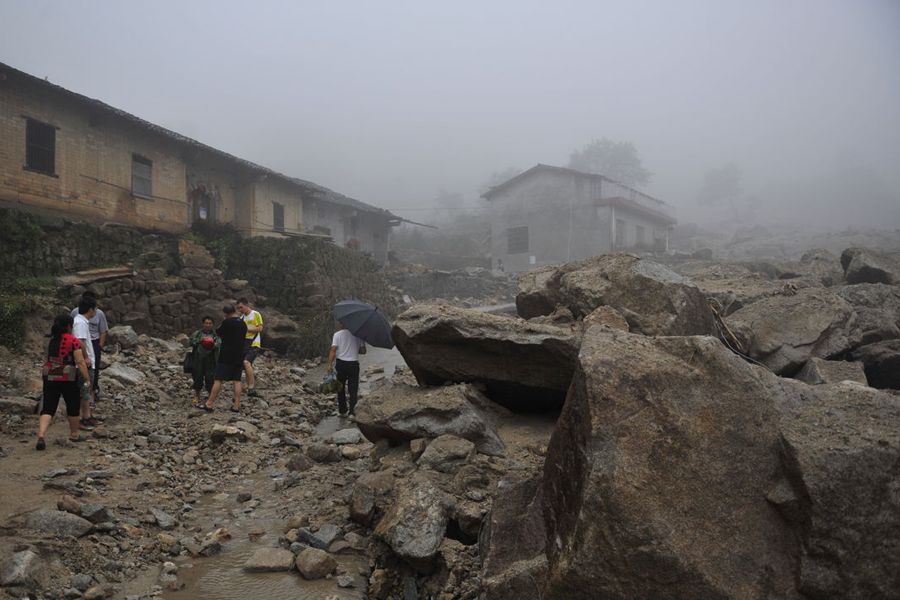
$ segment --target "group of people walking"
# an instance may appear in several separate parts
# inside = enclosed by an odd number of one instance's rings
[[[82,441],[81,430],[91,430],[103,420],[92,414],[100,394],[100,357],[105,346],[109,324],[93,293],[85,292],[71,313],[57,316],[52,326],[43,369],[43,387],[36,450],[46,449],[45,436],[62,398],[65,404],[69,425],[69,439],[74,442]],[[243,386],[242,379],[246,373],[247,396],[258,397],[254,363],[260,352],[264,322],[261,313],[253,308],[247,298],[242,298],[235,304],[224,305],[222,322],[216,327],[212,316],[203,316],[201,326],[189,336],[190,354],[186,359],[186,366],[192,376],[193,403],[199,411],[212,412],[225,382],[233,384],[233,403],[229,410],[240,413]],[[366,353],[366,344],[341,324],[341,329],[334,334],[327,361],[328,372],[335,370],[340,386],[337,397],[339,415],[354,417],[358,399],[360,367],[358,355]],[[207,396],[205,401],[200,394],[205,390]]]

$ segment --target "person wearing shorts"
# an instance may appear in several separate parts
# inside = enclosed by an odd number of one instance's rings
[[[45,437],[59,404],[60,396],[64,400],[70,430],[69,437],[70,441],[81,441],[80,430],[80,417],[81,399],[77,374],[80,373],[84,381],[90,381],[90,375],[80,342],[72,333],[73,320],[70,315],[62,314],[55,318],[51,331],[50,340],[43,371],[43,388],[36,447],[37,451],[46,449]]]
[[[255,385],[254,362],[261,349],[261,333],[263,329],[263,320],[262,315],[251,307],[249,301],[245,298],[241,298],[237,305],[241,320],[247,325],[247,332],[245,336],[243,366],[247,376],[247,395],[253,397],[258,396]]]
[[[244,367],[244,341],[247,331],[247,326],[238,316],[234,305],[226,305],[223,309],[225,318],[216,331],[221,341],[218,359],[216,365],[213,385],[206,403],[197,407],[206,412],[211,412],[225,380],[233,382],[234,390],[234,402],[231,410],[239,413],[241,396],[241,378]]]

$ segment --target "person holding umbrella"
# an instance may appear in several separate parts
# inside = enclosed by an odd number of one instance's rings
[[[366,353],[365,342],[351,333],[342,322],[341,329],[333,335],[327,366],[329,372],[335,368],[337,381],[341,384],[338,390],[338,410],[341,417],[346,416],[348,412],[347,397],[349,391],[349,415],[354,418],[358,395],[360,370],[359,355]]]
[[[338,408],[340,416],[345,416],[348,410],[347,394],[349,391],[349,414],[354,417],[358,396],[360,367],[359,362],[359,354],[365,354],[367,343],[377,347],[390,349],[394,346],[390,332],[391,326],[384,314],[376,306],[356,300],[346,300],[335,305],[335,317],[342,327],[334,334],[328,356],[327,366],[330,373],[333,367],[336,371],[336,377],[341,386],[338,391]]]

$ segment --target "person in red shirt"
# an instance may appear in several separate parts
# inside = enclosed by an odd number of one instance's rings
[[[65,402],[70,431],[69,437],[70,441],[82,441],[80,434],[80,409],[81,399],[76,373],[80,372],[85,381],[90,381],[87,363],[81,350],[81,342],[72,335],[73,318],[66,313],[56,317],[52,326],[46,359],[43,370],[43,390],[36,447],[37,451],[46,449],[45,436],[55,414],[61,397]]]

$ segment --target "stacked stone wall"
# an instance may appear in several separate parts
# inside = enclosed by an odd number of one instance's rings
[[[306,358],[323,354],[334,330],[333,303],[352,297],[374,303],[392,315],[396,306],[379,265],[361,253],[333,245],[329,241],[312,238],[269,239],[259,238],[243,239],[231,230],[194,236],[191,241],[174,235],[146,233],[120,226],[97,226],[43,218],[13,210],[0,209],[0,270],[9,281],[27,277],[58,276],[57,293],[64,303],[73,304],[86,289],[95,292],[112,325],[130,325],[138,332],[163,338],[192,330],[205,313],[219,320],[223,303],[245,296],[258,303],[268,325],[263,344]]]

